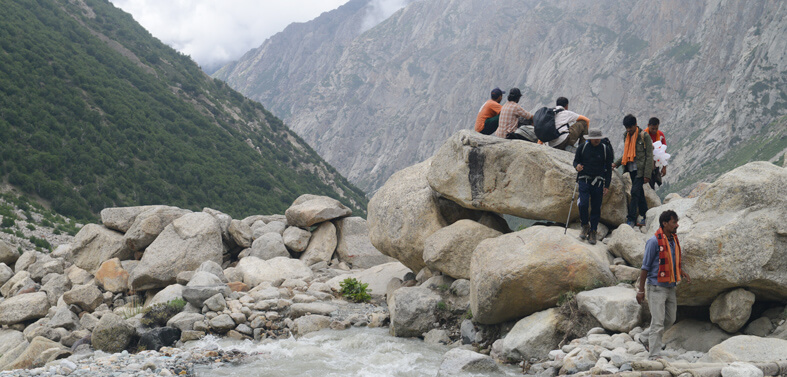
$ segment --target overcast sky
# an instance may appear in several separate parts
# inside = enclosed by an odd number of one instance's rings
[[[305,22],[318,17],[321,13],[335,9],[349,0],[300,0],[296,1],[266,0],[109,0],[116,6],[129,13],[154,36],[175,49],[190,56],[207,72],[212,72],[230,61],[238,59],[246,52],[261,45],[265,40],[294,22]],[[409,0],[372,0],[367,19],[361,27],[367,29],[375,25],[405,5]]]

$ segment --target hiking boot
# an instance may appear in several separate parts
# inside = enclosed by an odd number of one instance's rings
[[[646,223],[645,224],[645,219],[642,219],[641,221],[636,224],[636,226],[641,227],[645,227]]]
[[[589,225],[582,225],[581,230],[579,237],[581,240],[585,240],[587,239],[590,228]]]
[[[626,224],[634,229],[635,225],[634,221],[628,220],[627,220]]]
[[[590,230],[588,238],[588,242],[590,245],[594,245],[596,244],[597,232],[596,230]]]

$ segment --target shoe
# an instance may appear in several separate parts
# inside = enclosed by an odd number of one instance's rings
[[[636,226],[640,227],[644,227],[646,225],[645,220],[646,219],[642,219],[641,221],[636,223]]]
[[[590,245],[594,245],[596,244],[597,232],[596,230],[590,230],[588,238],[588,242]]]
[[[579,237],[582,240],[586,240],[588,236],[589,229],[590,229],[589,225],[582,225],[581,230]]]
[[[635,228],[635,224],[634,221],[631,221],[629,220],[625,223],[629,226],[633,228],[634,226]]]

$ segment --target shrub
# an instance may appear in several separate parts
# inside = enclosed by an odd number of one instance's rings
[[[26,228],[32,231],[36,229],[34,225],[32,224],[27,224]]]
[[[15,225],[15,221],[13,218],[6,216],[4,216],[2,222],[2,227],[7,228],[9,228]]]
[[[348,278],[340,283],[341,291],[342,295],[346,298],[350,299],[356,302],[364,302],[369,301],[371,297],[368,292],[372,292],[369,289],[367,293],[368,283],[362,283],[354,278]]]
[[[167,322],[184,308],[187,302],[182,299],[176,299],[165,303],[161,303],[153,305],[142,310],[144,314],[140,322],[144,325],[149,327],[158,326],[166,326]]]

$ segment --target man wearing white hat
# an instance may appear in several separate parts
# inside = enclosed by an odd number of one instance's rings
[[[611,181],[612,165],[614,158],[614,153],[608,141],[603,141],[604,137],[600,129],[590,128],[586,137],[587,142],[581,144],[575,153],[573,164],[578,173],[577,177],[579,196],[579,209],[582,228],[580,235],[581,240],[587,239],[591,245],[596,245],[597,229],[600,218],[603,196],[607,194]]]

